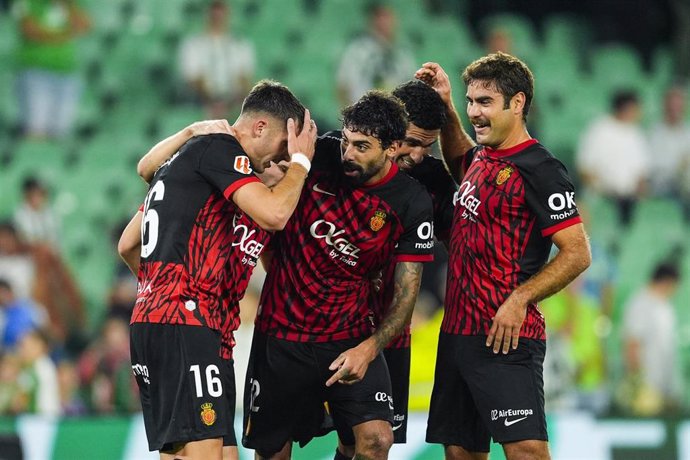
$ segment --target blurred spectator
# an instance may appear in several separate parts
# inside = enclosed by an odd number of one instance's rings
[[[181,45],[179,56],[179,66],[186,86],[186,90],[195,102],[203,104],[208,118],[229,118],[239,112],[243,98],[250,89],[253,83],[255,64],[255,53],[253,45],[248,41],[237,38],[229,32],[230,7],[224,1],[216,0],[209,5],[206,28],[203,33],[186,38]]]
[[[27,245],[19,236],[14,226],[8,222],[0,222],[0,276],[8,281],[18,298],[30,298],[46,308],[48,314],[51,333],[60,342],[71,338],[76,339],[82,334],[86,320],[80,294],[76,285],[59,257],[46,245]]]
[[[61,360],[57,367],[57,376],[59,389],[61,412],[62,416],[79,416],[87,413],[87,407],[80,394],[80,387],[79,376],[73,362],[66,360]]]
[[[20,25],[20,37],[17,61],[20,69],[19,84],[20,113],[24,116],[23,127],[26,135],[33,137],[59,137],[69,134],[75,117],[79,99],[80,85],[77,73],[78,68],[75,38],[88,30],[90,26],[86,13],[72,0],[16,0],[13,6],[16,17]]]
[[[23,411],[20,387],[19,383],[20,367],[19,357],[13,353],[6,352],[0,356],[0,415],[13,415]]]
[[[680,275],[677,267],[667,263],[661,263],[656,267],[648,284],[632,296],[625,305],[622,332],[622,337],[624,348],[625,370],[624,385],[618,393],[620,406],[637,415],[657,415],[668,409],[677,408],[682,396],[681,378],[677,348],[677,318],[671,299],[679,285]]]
[[[654,149],[654,156],[651,166],[650,183],[652,192],[656,195],[673,198],[683,203],[686,217],[690,219],[690,168],[690,124],[685,120],[686,94],[685,90],[679,86],[671,86],[666,92],[664,97],[663,118],[653,125],[650,131],[650,143]]]
[[[47,334],[41,330],[32,330],[23,336],[19,343],[18,353],[21,369],[18,379],[20,389],[19,402],[17,407],[21,407],[21,412],[56,416],[60,414],[60,402],[56,367],[49,355],[50,349],[50,340]]]
[[[504,27],[497,26],[490,29],[484,41],[485,49],[487,54],[499,52],[503,52],[507,54],[513,54],[512,48],[513,42],[510,31]]]
[[[365,34],[354,39],[347,47],[341,59],[337,73],[337,92],[340,104],[344,106],[353,103],[366,91],[373,88],[391,90],[399,84],[409,79],[416,69],[414,56],[397,42],[396,37],[397,22],[395,12],[388,6],[382,3],[373,3],[368,10],[368,30]]]
[[[24,240],[29,243],[44,243],[49,245],[56,249],[59,247],[60,233],[60,227],[59,220],[49,203],[48,191],[44,183],[34,176],[29,176],[24,179],[22,186],[23,201],[14,214],[14,222],[19,233]]]
[[[576,164],[582,180],[589,192],[600,194],[615,201],[618,207],[620,221],[624,226],[630,223],[636,203],[645,190],[648,171],[650,166],[650,149],[640,123],[642,108],[636,92],[624,90],[615,93],[611,102],[612,113],[594,121],[586,130],[580,141],[576,155]]]
[[[13,294],[11,285],[5,280],[0,278],[0,316],[4,325],[1,330],[2,346],[4,350],[12,350],[26,333],[37,328],[45,327],[47,320],[46,313],[41,308],[28,298],[19,298]]]
[[[99,336],[82,355],[78,364],[78,369],[81,382],[87,396],[87,403],[94,412],[101,413],[128,413],[140,409],[134,378],[131,369],[131,364],[129,350],[129,328],[128,323],[117,317],[109,317],[105,322],[102,328],[102,332]]]

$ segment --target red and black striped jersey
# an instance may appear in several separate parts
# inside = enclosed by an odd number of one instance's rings
[[[550,236],[557,231],[581,222],[574,198],[574,187],[563,164],[535,140],[531,139],[510,149],[496,150],[481,146],[471,149],[465,156],[465,175],[454,199],[455,207],[449,254],[445,312],[442,327],[442,332],[465,335],[485,335],[489,332],[495,312],[515,288],[537,272],[547,261],[552,244]],[[544,319],[536,304],[530,304],[520,334],[522,338],[545,339]]]
[[[221,342],[221,358],[232,359],[232,351],[235,344],[234,333],[240,325],[239,304],[245,293],[252,273],[258,262],[260,254],[270,241],[271,233],[263,229],[248,216],[239,210],[233,217],[233,232],[236,237],[232,244],[230,255],[227,263],[227,267],[244,267],[244,275],[236,278],[228,277],[224,279],[227,284],[221,291],[221,300],[223,304],[223,308],[229,312],[229,317],[222,331]]]
[[[453,196],[458,187],[455,183],[442,160],[427,155],[420,164],[406,172],[422,184],[429,194],[432,200],[433,210],[434,235],[439,241],[449,237],[452,224],[453,212]],[[394,277],[394,265],[385,270],[382,279],[382,290],[375,295],[378,306],[375,316],[377,323],[381,321],[390,305],[393,297]],[[408,325],[403,333],[390,342],[387,348],[406,348],[410,346],[411,340],[410,326]]]
[[[254,175],[248,158],[235,138],[229,135],[213,134],[194,138],[157,171],[152,181],[145,201],[142,228],[141,264],[138,279],[138,292],[131,323],[143,322],[205,326],[215,330],[226,331],[238,323],[236,308],[229,308],[242,298],[250,272],[250,265],[242,263],[240,253],[244,252],[255,259],[261,251],[263,242],[250,243],[246,233],[239,226],[244,221],[242,217],[237,218],[240,209],[231,201],[232,194],[242,186],[259,179]]]
[[[311,173],[307,179],[297,208],[284,230],[273,237],[271,244],[274,255],[262,293],[256,324],[262,332],[287,340],[320,342],[369,336],[372,332],[371,313],[373,309],[370,280],[373,274],[398,261],[429,261],[433,259],[432,201],[421,185],[393,165],[387,175],[376,184],[354,187],[348,183],[342,169],[339,134],[327,134],[319,139]]]

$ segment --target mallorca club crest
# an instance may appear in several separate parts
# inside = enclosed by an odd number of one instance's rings
[[[501,185],[505,183],[510,177],[513,172],[514,171],[512,167],[508,166],[503,168],[498,172],[498,173],[496,177],[496,185]]]
[[[378,232],[386,223],[386,213],[378,209],[371,218],[370,221],[370,228],[374,231]]]
[[[216,420],[216,411],[212,408],[213,404],[211,403],[205,403],[201,405],[202,412],[201,410],[200,416],[202,421],[205,425],[210,426],[214,424]]]

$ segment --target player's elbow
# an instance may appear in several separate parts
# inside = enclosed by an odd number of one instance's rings
[[[127,237],[127,235],[123,234],[118,242],[117,249],[120,256],[124,261],[133,254],[137,250],[139,246],[139,242]]]
[[[576,262],[579,273],[583,272],[590,267],[592,260],[591,249],[588,243],[584,247],[578,250],[577,257],[577,262]]]
[[[271,213],[263,218],[259,224],[264,230],[272,232],[281,231],[284,229],[289,219],[290,215],[281,211]]]
[[[142,179],[148,183],[149,183],[152,177],[150,173],[150,168],[146,159],[144,158],[143,158],[138,162],[137,167],[137,173]]]

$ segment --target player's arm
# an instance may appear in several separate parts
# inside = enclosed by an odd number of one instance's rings
[[[423,264],[419,262],[397,262],[394,277],[394,293],[391,305],[374,334],[355,347],[345,351],[338,356],[328,368],[335,372],[325,384],[329,386],[337,382],[344,384],[351,384],[361,381],[366,373],[369,364],[392,340],[403,332],[406,325],[410,322],[421,282]]]
[[[222,119],[220,120],[210,120],[195,122],[156,144],[147,154],[142,157],[137,166],[137,174],[149,184],[152,179],[157,169],[166,161],[171,157],[189,140],[196,136],[218,133],[233,134],[232,129],[227,120]]]
[[[459,183],[464,174],[463,167],[463,158],[466,152],[475,146],[474,142],[465,131],[453,102],[449,77],[439,64],[432,62],[427,62],[416,72],[415,77],[432,86],[440,96],[446,106],[447,122],[442,128],[440,137],[441,149],[444,159],[454,179]]]
[[[123,231],[118,243],[118,253],[125,263],[135,276],[137,277],[140,263],[141,245],[141,226],[143,213],[140,209],[132,218]]]
[[[295,120],[289,119],[287,123],[288,139],[288,152],[291,157],[291,162],[281,181],[271,188],[258,181],[249,183],[242,186],[233,193],[232,198],[236,205],[254,220],[262,228],[269,231],[278,231],[283,229],[297,205],[309,168],[309,164],[305,165],[301,162],[296,161],[295,155],[306,156],[309,161],[313,158],[317,133],[317,128],[310,116],[309,110],[305,110],[304,127],[298,136],[296,132]]]
[[[516,288],[497,310],[486,342],[486,346],[493,346],[494,354],[502,350],[504,354],[508,353],[512,343],[512,348],[517,349],[520,330],[526,316],[527,306],[540,301],[561,290],[571,282],[591,264],[591,252],[588,239],[582,223],[577,223],[559,231],[552,235],[552,240],[559,250],[556,256],[541,269],[538,273]]]

